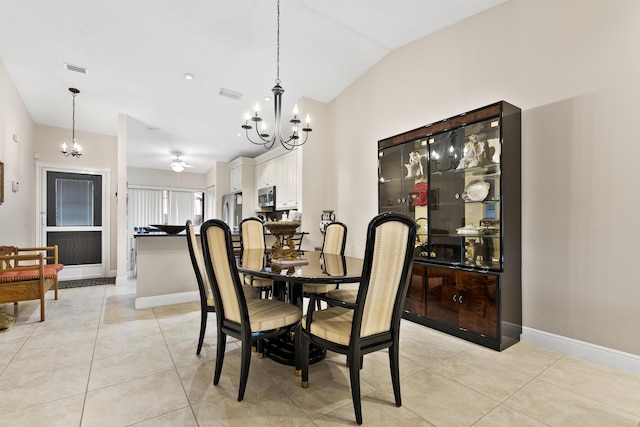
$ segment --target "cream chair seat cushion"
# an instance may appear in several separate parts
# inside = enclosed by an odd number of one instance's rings
[[[244,278],[244,283],[247,285],[255,287],[269,287],[273,286],[273,281],[269,279],[264,279],[253,277],[253,278],[249,275],[245,275]]]
[[[339,288],[337,289],[331,290],[327,292],[327,297],[329,297],[337,300],[342,301],[349,303],[354,303],[356,302],[358,290],[356,289],[345,289]]]
[[[303,292],[307,293],[311,293],[324,294],[328,292],[337,288],[337,284],[326,283],[328,284],[304,284],[303,287]]]
[[[313,312],[313,318],[310,333],[326,340],[347,346],[349,345],[353,316],[354,311],[341,307],[331,307],[327,309]],[[307,316],[303,316],[301,321],[303,328],[307,328]]]
[[[251,330],[254,332],[271,330],[291,325],[299,321],[301,317],[301,310],[294,305],[274,300],[256,299],[246,300],[249,317]]]

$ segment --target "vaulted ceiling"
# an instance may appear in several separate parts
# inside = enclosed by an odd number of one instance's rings
[[[76,98],[76,130],[116,135],[118,113],[133,117],[129,132],[128,162],[129,166],[168,169],[173,152],[179,151],[195,172],[206,172],[214,161],[228,161],[239,156],[254,156],[265,151],[238,136],[244,115],[258,101],[262,102],[265,119],[272,117],[272,106],[264,102],[274,84],[276,73],[276,0],[108,0],[0,0],[0,57],[14,82],[34,121],[39,124],[71,128],[71,86],[82,91]],[[288,111],[301,96],[328,103],[390,51],[454,23],[499,4],[507,0],[281,0],[280,79],[285,90],[283,110]],[[219,95],[222,88],[243,94],[239,100]],[[86,68],[87,74],[67,70],[65,63]],[[186,72],[195,76],[192,80],[184,79]]]

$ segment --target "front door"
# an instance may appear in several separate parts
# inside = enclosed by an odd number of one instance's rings
[[[50,168],[42,168],[42,176],[40,222],[41,226],[40,243],[48,246],[59,245],[59,262],[65,265],[59,276],[62,280],[78,279],[96,277],[106,277],[108,273],[108,222],[105,196],[109,194],[106,190],[108,185],[108,172],[63,170]]]

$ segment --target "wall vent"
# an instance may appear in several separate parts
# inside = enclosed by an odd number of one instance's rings
[[[64,63],[65,69],[83,74],[88,74],[88,69],[80,66],[73,65],[68,63]]]
[[[235,91],[224,88],[221,88],[218,93],[219,95],[237,100],[239,100],[243,95],[244,94]]]

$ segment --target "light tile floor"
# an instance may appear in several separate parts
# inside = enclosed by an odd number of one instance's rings
[[[342,355],[332,354],[311,368],[309,389],[302,389],[293,368],[253,356],[245,400],[237,402],[240,355],[237,341],[230,341],[219,386],[211,385],[215,360],[215,321],[211,316],[201,356],[195,355],[200,318],[199,304],[192,303],[142,310],[134,310],[135,284],[131,285],[109,285],[61,290],[58,302],[47,297],[47,321],[40,323],[38,302],[19,303],[16,325],[0,334],[0,426],[322,426],[355,425],[347,369]],[[640,377],[521,342],[499,353],[403,320],[401,337],[402,408],[394,405],[387,355],[385,351],[366,356],[362,376],[364,425],[383,426],[640,426]],[[0,309],[13,314],[13,304],[5,304]]]

